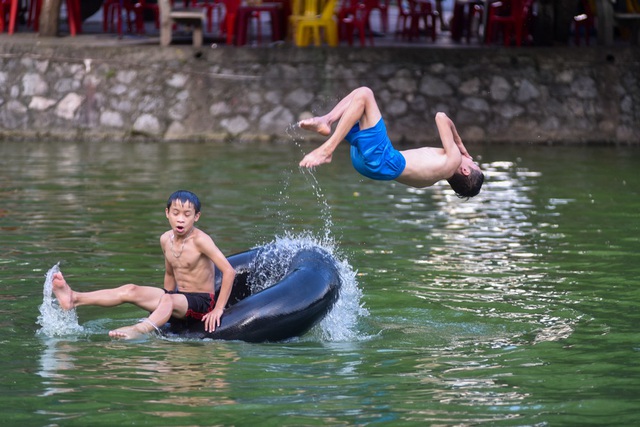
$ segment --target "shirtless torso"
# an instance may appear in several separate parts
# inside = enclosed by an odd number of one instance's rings
[[[178,289],[183,292],[213,293],[213,287],[215,275],[215,266],[209,257],[214,255],[203,252],[214,242],[205,242],[211,239],[208,235],[197,228],[193,228],[191,235],[179,241],[175,238],[172,230],[165,232],[160,239],[165,258],[165,276],[164,287],[168,292]]]
[[[403,184],[418,188],[422,188],[430,186],[441,180],[451,177],[455,172],[460,162],[450,156],[446,155],[444,149],[432,147],[422,147],[419,148],[400,151],[406,160],[406,164],[404,172],[395,180]],[[461,155],[458,157],[461,162]]]

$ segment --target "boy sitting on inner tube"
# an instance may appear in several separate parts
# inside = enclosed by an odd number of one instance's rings
[[[361,86],[345,97],[326,115],[299,121],[298,126],[325,136],[330,136],[328,140],[303,158],[299,165],[308,168],[331,162],[333,152],[344,138],[351,144],[351,157],[354,168],[363,175],[374,180],[395,180],[401,183],[418,188],[428,187],[445,178],[459,197],[472,197],[478,194],[484,180],[484,175],[467,151],[451,119],[444,113],[438,112],[435,119],[443,148],[427,147],[399,151],[394,148],[387,134],[384,121],[371,89]],[[338,123],[332,135],[331,128],[334,122]]]
[[[109,307],[126,303],[130,303],[150,312],[149,317],[142,319],[139,323],[110,331],[109,335],[114,338],[134,339],[154,331],[160,332],[159,328],[172,318],[204,322],[206,331],[211,332],[218,326],[230,294],[236,272],[209,235],[194,226],[199,219],[201,205],[197,196],[189,191],[180,190],[169,196],[165,213],[172,229],[160,236],[160,242],[165,258],[164,288],[128,284],[117,288],[100,290],[91,292],[78,292],[71,289],[61,273],[56,273],[52,280],[53,291],[61,307],[66,310],[85,305]],[[221,290],[216,300],[214,293],[215,267],[221,270],[222,275]]]

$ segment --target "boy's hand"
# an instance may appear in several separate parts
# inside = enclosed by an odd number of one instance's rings
[[[453,129],[454,133],[454,140],[462,156],[464,156],[470,159],[472,159],[472,157],[468,152],[456,130],[454,125]]]
[[[215,308],[210,312],[203,316],[202,320],[205,324],[205,332],[211,332],[215,331],[216,327],[220,326],[220,320],[223,314],[224,310],[220,308]]]

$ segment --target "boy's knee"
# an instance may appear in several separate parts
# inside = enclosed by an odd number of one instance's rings
[[[357,91],[357,95],[365,97],[373,97],[373,90],[366,86],[360,86]]]
[[[370,88],[362,86],[358,89],[354,97],[354,101],[364,106],[368,105],[375,104],[375,98],[373,92]]]
[[[138,286],[134,284],[127,284],[125,285],[124,285],[120,288],[125,292],[133,292],[137,290],[138,288]]]
[[[121,295],[130,297],[135,295],[139,289],[139,286],[138,286],[134,284],[127,284],[120,287],[120,291]]]

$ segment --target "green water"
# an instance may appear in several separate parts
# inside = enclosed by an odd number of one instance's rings
[[[313,175],[295,166],[310,145],[286,142],[270,145],[1,143],[0,148],[0,333],[2,425],[13,426],[215,426],[467,425],[536,426],[640,425],[640,315],[636,307],[640,299],[640,147],[470,146],[489,178],[481,195],[468,201],[458,200],[445,184],[424,190],[364,179],[352,170],[343,146],[330,164],[317,169]],[[341,296],[342,302],[361,306],[353,320],[340,319],[292,342],[261,344],[183,341],[154,338],[134,343],[109,340],[107,330],[138,320],[144,313],[134,307],[100,308],[82,307],[76,310],[82,332],[48,337],[37,323],[46,271],[57,262],[74,289],[91,290],[127,283],[161,286],[164,266],[158,236],[168,228],[163,206],[169,194],[180,187],[195,191],[204,203],[200,226],[229,254],[285,236],[296,238],[309,232],[322,241],[334,241],[336,254],[354,271],[359,293]]]

